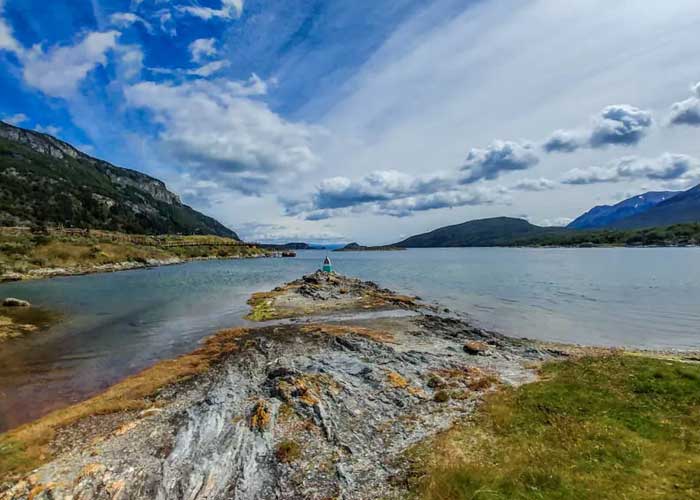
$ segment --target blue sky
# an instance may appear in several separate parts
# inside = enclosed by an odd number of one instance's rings
[[[478,217],[504,215],[525,217],[538,224],[562,224],[596,204],[611,203],[645,190],[685,188],[700,182],[700,32],[700,11],[695,0],[640,0],[559,2],[554,0],[486,1],[377,1],[131,0],[0,0],[0,119],[53,134],[97,157],[160,177],[190,205],[218,218],[248,239],[274,241],[306,239],[316,241],[354,240],[383,244],[417,232]]]

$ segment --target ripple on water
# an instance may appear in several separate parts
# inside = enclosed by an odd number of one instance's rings
[[[689,349],[700,349],[700,271],[700,249],[565,249],[473,249],[424,249],[401,252],[338,253],[333,259],[338,272],[360,277],[469,315],[480,326],[516,336],[577,343]],[[5,344],[0,355],[0,427],[14,425],[70,401],[78,400],[161,359],[191,351],[202,338],[223,327],[245,325],[246,301],[252,292],[267,290],[317,269],[326,251],[299,251],[297,259],[265,259],[197,262],[154,269],[0,285],[0,296],[19,296],[37,304],[65,312],[68,318],[54,331]]]

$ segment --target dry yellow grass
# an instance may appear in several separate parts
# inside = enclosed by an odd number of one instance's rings
[[[238,350],[238,339],[247,333],[247,329],[234,329],[224,330],[205,340],[202,346],[193,352],[171,360],[163,361],[111,387],[104,392],[83,402],[53,412],[38,420],[0,435],[0,477],[6,477],[13,473],[24,472],[50,459],[52,455],[50,444],[57,430],[80,420],[88,416],[106,414],[128,410],[138,410],[146,408],[150,405],[146,398],[165,386],[186,380],[205,371],[228,355]]]
[[[166,261],[174,259],[245,257],[266,254],[264,250],[227,238],[212,236],[179,236],[165,235],[161,236],[133,235],[106,231],[86,230],[52,230],[45,234],[34,234],[28,231],[9,231],[5,228],[0,228],[0,274],[11,272],[25,274],[33,270],[49,268],[62,268],[72,272],[89,272],[93,267],[128,262]]]
[[[394,337],[391,333],[387,331],[349,325],[331,324],[320,323],[311,325],[302,326],[300,330],[304,333],[334,336],[358,335],[372,340],[377,342],[386,343],[394,343]]]

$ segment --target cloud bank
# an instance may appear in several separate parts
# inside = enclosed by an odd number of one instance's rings
[[[602,183],[612,183],[630,180],[645,179],[657,181],[689,181],[700,178],[700,161],[688,155],[666,153],[656,158],[642,158],[635,156],[626,156],[612,161],[603,166],[595,166],[573,169],[564,176],[562,184],[580,185]]]
[[[142,82],[125,88],[125,95],[129,106],[149,111],[153,119],[161,128],[159,139],[173,156],[203,179],[216,181],[219,185],[248,194],[260,194],[272,183],[291,178],[316,167],[318,160],[311,147],[312,137],[319,131],[305,124],[287,121],[274,112],[263,102],[256,98],[265,94],[268,86],[254,74],[248,81],[198,80],[176,84],[170,83]]]
[[[629,146],[638,144],[647,133],[653,123],[651,112],[626,104],[609,105],[593,118],[590,128],[581,130],[557,130],[545,141],[542,147],[548,153],[558,152],[563,153],[571,153],[581,148],[587,148],[599,149],[614,145]]]
[[[414,176],[394,170],[372,172],[355,181],[343,176],[326,179],[320,182],[310,200],[288,199],[281,199],[287,215],[295,215],[304,214],[307,220],[321,220],[336,216],[344,216],[356,213],[369,213],[402,217],[418,212],[444,208],[451,208],[469,205],[483,205],[506,201],[507,190],[500,188],[465,188],[461,186],[458,177],[445,175],[425,176]]]

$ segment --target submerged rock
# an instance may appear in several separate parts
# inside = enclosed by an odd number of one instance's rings
[[[28,301],[20,299],[10,297],[3,299],[2,305],[5,307],[29,307],[32,305]]]

